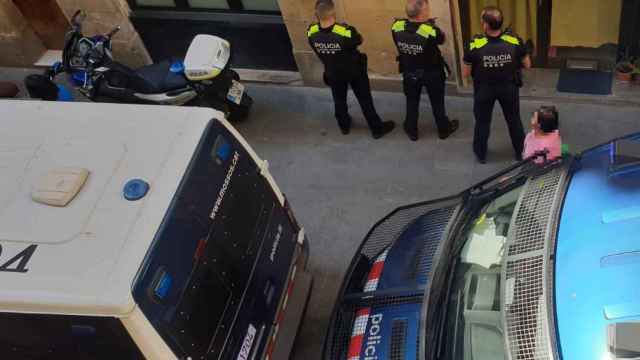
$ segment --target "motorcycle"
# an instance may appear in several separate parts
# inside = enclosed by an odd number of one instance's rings
[[[46,75],[52,81],[58,73],[69,73],[72,82],[82,94],[92,101],[174,105],[201,106],[211,107],[224,112],[229,121],[239,121],[246,118],[253,103],[237,73],[229,68],[231,49],[229,42],[216,36],[200,34],[194,37],[183,60],[177,59],[167,60],[135,69],[113,60],[111,39],[120,29],[119,25],[107,34],[88,37],[84,36],[81,29],[85,14],[78,10],[71,19],[71,28],[65,37],[62,61],[55,64],[48,70]]]

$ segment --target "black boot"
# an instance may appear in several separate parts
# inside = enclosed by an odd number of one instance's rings
[[[381,127],[379,131],[373,133],[373,138],[375,139],[379,139],[383,137],[385,135],[391,132],[395,127],[395,123],[392,121],[387,121],[383,122]]]
[[[406,123],[405,123],[403,127],[405,132],[409,138],[410,140],[414,142],[418,140],[418,136],[417,131],[415,132],[409,130]]]
[[[457,120],[451,120],[449,123],[449,128],[447,132],[443,133],[439,133],[439,138],[443,140],[446,139],[454,133],[459,127],[459,121]]]

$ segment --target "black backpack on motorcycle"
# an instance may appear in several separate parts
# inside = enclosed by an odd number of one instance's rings
[[[29,75],[25,78],[25,85],[29,94],[31,98],[52,101],[56,101],[58,98],[59,89],[56,84],[45,75],[33,74]]]

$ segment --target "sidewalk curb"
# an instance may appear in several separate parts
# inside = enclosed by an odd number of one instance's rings
[[[628,100],[617,98],[612,95],[604,96],[573,94],[550,96],[531,94],[529,89],[521,90],[520,99],[530,101],[581,104],[592,104],[608,106],[640,107],[640,96],[635,100]],[[324,88],[324,84],[305,84],[300,73],[291,71],[254,70],[252,69],[235,69],[241,76],[242,81],[252,83],[282,85]],[[400,76],[383,76],[372,74],[370,76],[371,85],[373,92],[394,92],[398,93],[402,92],[402,81]],[[473,98],[473,89],[461,89],[452,82],[447,82],[446,91],[446,96],[450,97],[467,98]]]

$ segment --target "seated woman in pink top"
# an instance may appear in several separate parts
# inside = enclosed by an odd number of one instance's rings
[[[559,116],[555,107],[551,106],[542,106],[540,110],[535,112],[531,120],[531,124],[532,130],[527,134],[524,145],[523,158],[527,158],[532,156],[536,153],[541,151],[548,150],[547,161],[553,161],[561,156],[562,141],[559,132]],[[536,163],[543,163],[544,159],[541,157],[535,160]]]

